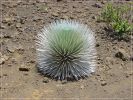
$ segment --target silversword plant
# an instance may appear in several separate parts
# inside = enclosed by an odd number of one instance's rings
[[[75,21],[67,20],[61,20],[52,23],[46,27],[45,26],[39,34],[38,34],[36,43],[37,51],[38,67],[39,71],[45,75],[49,76],[52,78],[61,80],[74,79],[78,80],[78,79],[87,77],[88,76],[93,72],[95,71],[96,61],[95,57],[96,58],[95,39],[94,34],[87,26]]]

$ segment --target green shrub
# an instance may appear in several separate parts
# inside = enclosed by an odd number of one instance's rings
[[[120,36],[118,37],[123,37],[123,36],[128,34],[124,34],[130,32],[132,30],[132,26],[125,20],[117,20],[119,21],[114,21],[111,26],[112,26],[113,30],[117,33],[116,35]]]
[[[101,19],[105,22],[106,22],[107,25],[109,29],[112,29],[119,38],[124,37],[122,36],[127,35],[127,33],[131,32],[132,28],[133,29],[132,25],[130,25],[128,21],[129,19],[127,18],[131,16],[128,16],[129,11],[128,13],[129,10],[130,12],[130,8],[126,5],[121,6],[117,7],[119,6],[114,6],[111,4],[107,4],[107,5],[103,10],[100,17],[101,17]]]
[[[109,23],[118,19],[119,19],[118,9],[117,11],[115,8],[111,5],[113,4],[108,4],[104,9],[102,13],[101,14],[101,19],[106,22]]]

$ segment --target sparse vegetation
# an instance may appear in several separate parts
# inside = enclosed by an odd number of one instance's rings
[[[109,23],[118,19],[119,17],[117,10],[113,8],[112,4],[108,4],[104,9],[102,13],[101,14],[101,19],[106,22]]]
[[[127,16],[130,14],[128,14],[129,12],[127,11],[130,11],[130,7],[129,7],[126,5],[118,7],[114,6],[110,3],[111,4],[107,4],[107,5],[103,10],[103,12],[102,12],[100,17],[102,21],[106,22],[108,27],[108,28],[113,30],[116,36],[118,36],[118,38],[124,38],[122,37],[127,36],[128,33],[131,32],[132,28],[133,30],[133,26],[128,22],[130,17],[132,16]]]
[[[123,36],[128,34],[124,34],[130,32],[132,28],[130,24],[125,20],[120,20],[112,22],[111,27],[112,25],[112,29],[117,33],[116,35],[120,36],[118,37],[123,37]]]

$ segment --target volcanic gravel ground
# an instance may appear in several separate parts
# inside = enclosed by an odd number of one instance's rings
[[[132,36],[130,40],[123,40],[119,41],[114,39],[107,35],[108,33],[105,29],[106,26],[105,23],[97,21],[99,15],[103,8],[108,2],[104,0],[82,0],[36,0],[1,0],[0,8],[1,12],[1,27],[0,25],[1,36],[0,43],[2,48],[0,52],[1,58],[0,65],[1,63],[1,71],[0,80],[1,84],[0,88],[1,100],[6,99],[12,99],[16,98],[16,100],[28,99],[35,100],[33,99],[42,100],[51,100],[55,99],[60,100],[66,100],[70,99],[75,100],[90,100],[98,98],[102,100],[104,99],[117,100],[115,98],[126,98],[126,100],[131,100],[132,93],[131,87],[133,72],[131,64],[133,60],[133,53],[131,56],[132,47],[133,43],[131,41],[133,38]],[[97,60],[97,68],[96,72],[86,79],[82,79],[78,81],[56,81],[46,77],[37,72],[36,65],[37,65],[36,58],[35,41],[35,37],[42,27],[58,19],[69,19],[81,21],[82,23],[86,24],[95,32],[96,40],[96,46],[98,55]],[[114,4],[122,5],[126,3],[132,3],[132,0],[122,1],[118,0],[114,0]]]

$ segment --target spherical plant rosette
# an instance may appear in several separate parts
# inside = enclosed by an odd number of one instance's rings
[[[52,78],[61,80],[74,79],[78,80],[78,79],[87,77],[88,76],[93,72],[95,71],[96,62],[96,58],[95,39],[94,34],[87,26],[82,24],[78,22],[69,20],[69,21],[64,20],[60,20],[52,23],[46,27],[45,26],[39,34],[38,34],[36,43],[37,49],[38,68],[41,73],[45,75],[49,76]]]

